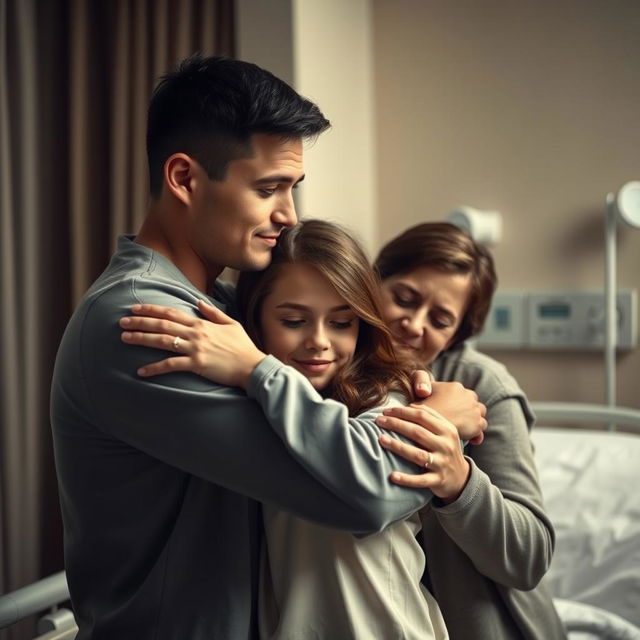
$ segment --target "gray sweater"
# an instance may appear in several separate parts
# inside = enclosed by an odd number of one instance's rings
[[[196,303],[203,296],[168,259],[123,237],[109,265],[80,302],[67,327],[58,352],[52,385],[51,416],[65,538],[65,562],[72,601],[80,630],[77,640],[212,640],[243,640],[257,637],[256,606],[261,528],[259,500],[319,523],[361,534],[374,532],[424,506],[431,494],[394,485],[387,480],[392,469],[415,472],[413,465],[395,458],[378,445],[379,428],[370,420],[350,419],[343,404],[321,398],[302,375],[269,356],[254,370],[247,392],[221,386],[192,374],[175,373],[143,380],[135,369],[163,357],[160,351],[122,344],[118,322],[138,302],[161,304],[197,314]],[[224,309],[233,292],[218,285],[215,304]]]
[[[422,510],[423,536],[431,585],[444,617],[451,640],[557,640],[567,637],[542,579],[550,564],[554,545],[553,528],[544,510],[529,434],[533,418],[526,396],[504,366],[467,345],[442,353],[432,367],[437,380],[461,382],[464,386],[475,390],[487,409],[488,428],[483,445],[466,447],[472,469],[469,482],[456,502],[446,506],[437,506],[437,500]]]

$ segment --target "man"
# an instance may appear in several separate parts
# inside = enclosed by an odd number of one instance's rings
[[[196,313],[198,300],[208,298],[223,310],[233,303],[233,291],[215,281],[223,268],[264,269],[282,228],[296,223],[292,190],[304,179],[302,143],[330,126],[318,108],[271,74],[251,64],[227,59],[192,57],[160,82],[149,107],[147,143],[152,194],[147,216],[136,239],[122,238],[108,267],[83,298],[68,325],[58,353],[52,388],[52,426],[65,532],[65,561],[74,610],[79,624],[78,639],[195,640],[215,638],[238,640],[256,637],[256,596],[260,531],[258,501],[270,502],[314,521],[362,534],[378,530],[422,506],[429,498],[429,492],[395,486],[386,479],[394,467],[413,474],[417,468],[352,435],[340,422],[340,405],[311,401],[303,377],[267,356],[252,372],[247,395],[235,388],[219,386],[193,375],[175,373],[148,380],[135,375],[139,365],[157,360],[157,352],[122,344],[118,322],[137,303],[156,303]],[[305,425],[314,420],[337,426],[311,442],[304,439]],[[482,422],[474,397],[466,406]]]

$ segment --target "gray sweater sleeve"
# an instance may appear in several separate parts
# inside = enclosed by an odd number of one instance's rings
[[[488,430],[483,445],[466,447],[472,469],[469,481],[458,501],[446,506],[433,505],[443,529],[471,560],[479,572],[499,584],[524,590],[533,588],[548,570],[554,548],[554,530],[544,510],[529,434],[532,417],[524,394],[504,368],[486,356],[466,352],[453,368],[441,367],[439,373],[446,379],[455,379],[476,390],[481,401],[487,405]]]
[[[323,524],[364,534],[377,531],[423,506],[430,497],[429,491],[403,488],[391,483],[387,477],[394,468],[413,473],[416,468],[383,450],[378,443],[379,430],[372,415],[349,419],[345,407],[330,400],[323,400],[302,375],[269,356],[255,370],[250,383],[250,397],[238,389],[217,385],[193,374],[175,373],[144,380],[135,374],[138,367],[162,358],[162,352],[122,344],[118,321],[138,299],[194,311],[194,304],[155,289],[148,296],[137,291],[135,297],[122,292],[129,286],[126,282],[97,296],[74,317],[61,346],[54,383],[52,407],[61,436],[67,430],[67,442],[86,440],[75,455],[86,455],[92,440],[111,440],[114,458],[125,461],[120,450],[123,444],[171,466],[250,497],[274,505]],[[66,450],[71,458],[74,451],[72,444]],[[101,455],[109,448],[101,445]]]

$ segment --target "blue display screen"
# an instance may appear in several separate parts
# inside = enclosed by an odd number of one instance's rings
[[[549,319],[568,319],[571,314],[571,310],[570,305],[563,303],[549,303],[539,305],[538,309],[539,317]]]
[[[495,310],[495,324],[497,329],[508,329],[511,323],[510,320],[510,309],[503,307],[497,307]]]

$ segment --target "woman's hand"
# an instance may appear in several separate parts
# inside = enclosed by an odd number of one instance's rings
[[[486,407],[478,399],[476,392],[466,388],[458,382],[433,382],[430,396],[419,403],[434,409],[456,426],[460,439],[473,444],[481,444],[488,425],[486,419]]]
[[[423,398],[428,398],[432,392],[432,385],[434,378],[430,372],[422,369],[419,369],[412,372],[411,379],[414,396],[416,400]]]
[[[120,319],[120,326],[125,330],[121,336],[124,343],[177,352],[178,355],[155,362],[139,369],[138,374],[145,377],[179,371],[189,371],[221,384],[245,388],[252,371],[265,356],[253,343],[240,324],[212,305],[199,301],[198,308],[206,319],[200,319],[173,308],[149,304],[133,305],[132,312],[136,315]]]
[[[417,444],[413,446],[397,439],[384,435],[380,437],[380,443],[384,448],[421,467],[427,469],[426,473],[416,475],[397,472],[392,473],[390,478],[394,483],[410,487],[428,488],[438,497],[447,503],[455,501],[460,495],[467,483],[470,471],[470,465],[464,457],[461,448],[457,429],[453,424],[436,411],[421,404],[413,404],[406,407],[388,408],[376,421],[379,426],[402,435]]]

